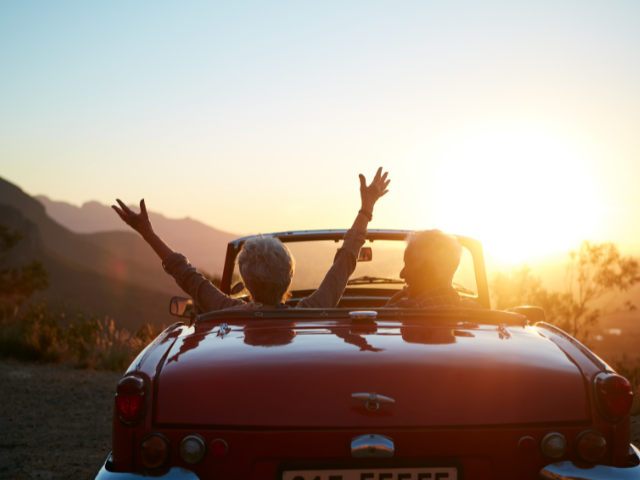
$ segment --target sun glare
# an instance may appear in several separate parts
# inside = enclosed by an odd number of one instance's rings
[[[481,240],[487,253],[506,262],[519,263],[533,257],[567,250],[589,236],[596,226],[599,211],[592,183],[583,160],[569,147],[554,137],[535,131],[506,131],[477,137],[447,155],[437,179],[436,216],[439,227],[452,233],[467,234]]]

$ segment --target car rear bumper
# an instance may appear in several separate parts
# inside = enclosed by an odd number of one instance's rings
[[[103,465],[93,477],[93,480],[139,480],[143,478],[148,478],[148,476],[143,474],[123,472],[114,472],[112,465],[112,456],[110,453]],[[178,467],[173,467],[162,474],[152,475],[156,478],[161,478],[165,480],[199,480],[199,477],[193,471]]]
[[[540,471],[539,476],[540,480],[640,480],[640,452],[634,445],[630,445],[630,466],[626,468],[619,468],[599,465],[589,466],[581,465],[570,462],[559,462],[549,465]],[[91,479],[96,480],[138,480],[148,477],[143,474],[123,472],[114,472],[111,461],[112,457],[110,453],[103,465]],[[161,474],[153,476],[155,477],[170,480],[199,480],[198,476],[192,471],[178,467],[174,467]]]
[[[634,445],[630,445],[630,466],[627,468],[620,468],[598,465],[581,465],[566,461],[556,463],[549,465],[540,471],[539,478],[543,480],[636,480],[640,479],[640,452]]]

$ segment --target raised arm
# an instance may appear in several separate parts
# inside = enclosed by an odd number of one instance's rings
[[[371,221],[374,208],[377,201],[388,192],[387,188],[391,180],[387,180],[388,172],[382,173],[382,166],[377,171],[375,176],[370,185],[367,185],[365,175],[359,174],[360,184],[361,207],[352,227],[353,229],[366,230],[369,222]]]
[[[149,219],[144,198],[140,202],[140,214],[136,214],[119,199],[117,199],[120,208],[114,205],[112,207],[123,221],[142,236],[145,241],[149,244],[159,257],[162,262],[165,262],[171,254],[175,253],[155,232]]]
[[[149,219],[144,199],[140,201],[140,214],[137,214],[127,207],[121,200],[117,199],[120,208],[114,205],[112,207],[124,222],[140,234],[143,238],[153,249],[161,260],[166,272],[173,276],[179,287],[186,293],[193,298],[200,308],[205,312],[235,307],[246,303],[241,300],[230,298],[219,290],[192,266],[184,256],[176,252],[163,241],[155,232]]]
[[[390,182],[387,178],[388,173],[382,174],[382,167],[380,167],[370,185],[367,185],[365,177],[361,174],[360,181],[361,208],[358,213],[352,227],[345,235],[343,244],[336,254],[333,264],[316,292],[300,301],[297,307],[304,308],[331,308],[336,307],[343,293],[349,278],[355,269],[359,252],[366,238],[366,232],[369,221],[371,221],[374,207],[378,199],[388,192],[387,188]]]

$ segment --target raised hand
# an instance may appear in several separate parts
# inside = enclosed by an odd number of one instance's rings
[[[367,185],[365,176],[361,174],[359,175],[360,183],[360,189],[362,204],[362,209],[370,213],[372,213],[374,206],[378,199],[388,193],[387,188],[391,180],[387,180],[388,172],[382,173],[382,167],[380,167],[370,185]]]
[[[116,199],[121,208],[119,208],[113,204],[112,207],[123,221],[133,229],[142,235],[143,237],[148,234],[153,232],[153,228],[149,219],[144,199],[140,200],[140,214],[137,214],[125,205],[120,199]]]

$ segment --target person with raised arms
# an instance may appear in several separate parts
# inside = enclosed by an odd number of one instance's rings
[[[149,219],[144,199],[140,201],[140,214],[136,213],[126,206],[121,200],[117,199],[119,206],[111,206],[124,222],[140,234],[158,255],[166,272],[172,275],[182,290],[194,299],[201,311],[206,312],[232,308],[249,309],[265,309],[286,308],[295,267],[295,261],[289,249],[277,238],[265,235],[260,235],[245,242],[238,257],[238,264],[241,278],[249,293],[249,301],[232,298],[220,291],[191,265],[186,257],[170,248],[155,232]],[[372,219],[373,210],[377,201],[388,192],[387,188],[390,182],[380,167],[369,186],[364,176],[360,175],[360,185],[361,207],[351,228],[345,233],[342,247],[338,250],[333,263],[317,290],[297,303],[297,308],[332,308],[336,307],[355,268],[360,249],[365,242],[368,224]]]

